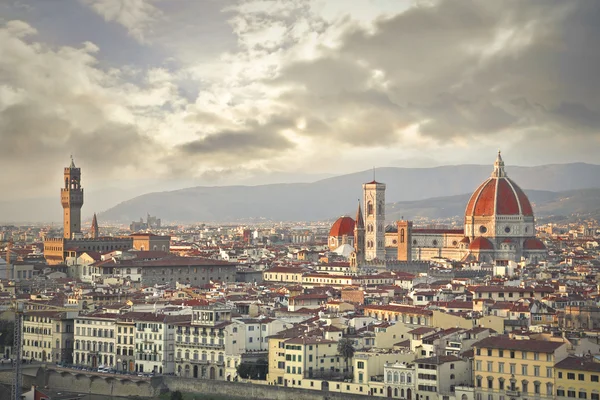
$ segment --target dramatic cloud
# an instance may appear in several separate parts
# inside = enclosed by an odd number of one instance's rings
[[[64,26],[53,26],[38,12],[43,0],[23,0],[18,6],[4,5],[0,30],[0,167],[19,165],[22,172],[3,177],[2,184],[18,185],[21,194],[34,192],[18,184],[25,178],[48,184],[40,169],[61,168],[71,152],[88,167],[85,172],[95,186],[115,176],[131,181],[139,177],[198,183],[264,182],[263,175],[295,177],[302,174],[351,172],[377,165],[425,166],[447,163],[491,163],[499,146],[509,164],[532,164],[581,161],[600,163],[596,149],[600,143],[600,46],[600,2],[589,0],[572,1],[544,0],[516,1],[286,0],[171,0],[83,0],[70,6],[57,2],[57,14],[78,18],[78,24],[95,23],[103,27],[91,36],[73,27],[82,40],[74,42]]]

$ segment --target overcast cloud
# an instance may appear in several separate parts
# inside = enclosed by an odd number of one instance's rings
[[[263,183],[268,175],[281,181],[325,173],[346,173],[377,166],[417,167],[466,163],[493,163],[496,149],[502,148],[507,164],[524,165],[571,162],[600,163],[600,79],[600,1],[516,1],[284,0],[96,0],[60,2],[41,0],[11,0],[0,3],[0,162],[2,187],[13,186],[12,197],[38,197],[54,193],[70,154],[84,170],[84,186],[98,188],[151,182],[159,190],[176,181],[183,185],[200,184]]]

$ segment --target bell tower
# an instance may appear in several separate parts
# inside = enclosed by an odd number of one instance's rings
[[[75,166],[73,158],[71,156],[71,163],[69,167],[64,168],[64,186],[61,190],[61,202],[63,210],[64,239],[72,239],[74,234],[81,233],[81,209],[83,205],[83,189],[81,186],[81,170]]]
[[[366,262],[375,259],[386,260],[385,247],[385,193],[386,185],[373,180],[373,181],[362,185],[364,197],[363,203],[365,208],[365,252],[364,254]]]

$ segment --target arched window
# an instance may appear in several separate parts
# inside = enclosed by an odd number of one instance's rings
[[[405,241],[405,231],[403,227],[400,231],[400,243],[404,243]]]
[[[397,383],[398,381],[398,376],[399,378],[398,372],[394,372],[394,383]]]
[[[551,383],[547,383],[546,386],[546,392],[547,396],[553,396],[553,384]]]
[[[453,374],[450,375],[450,380],[454,380],[455,379],[455,375]]]
[[[367,206],[367,213],[368,215],[372,215],[374,212],[373,207],[373,203],[370,201],[368,201]]]
[[[412,382],[412,375],[409,373],[407,373],[407,384],[413,383]]]
[[[400,373],[400,383],[405,383],[405,373]]]
[[[392,382],[392,374],[389,370],[387,373],[387,381],[388,383]]]

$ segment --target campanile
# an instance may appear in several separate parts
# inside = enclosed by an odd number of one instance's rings
[[[72,239],[74,234],[81,233],[81,209],[83,205],[83,189],[81,186],[81,170],[75,166],[73,158],[71,156],[71,163],[69,167],[64,168],[64,186],[61,190],[61,202],[63,209],[63,217],[64,233],[63,237],[66,239]]]
[[[374,259],[385,260],[385,194],[386,184],[373,181],[362,185],[363,189],[365,212],[365,260],[369,261]]]

